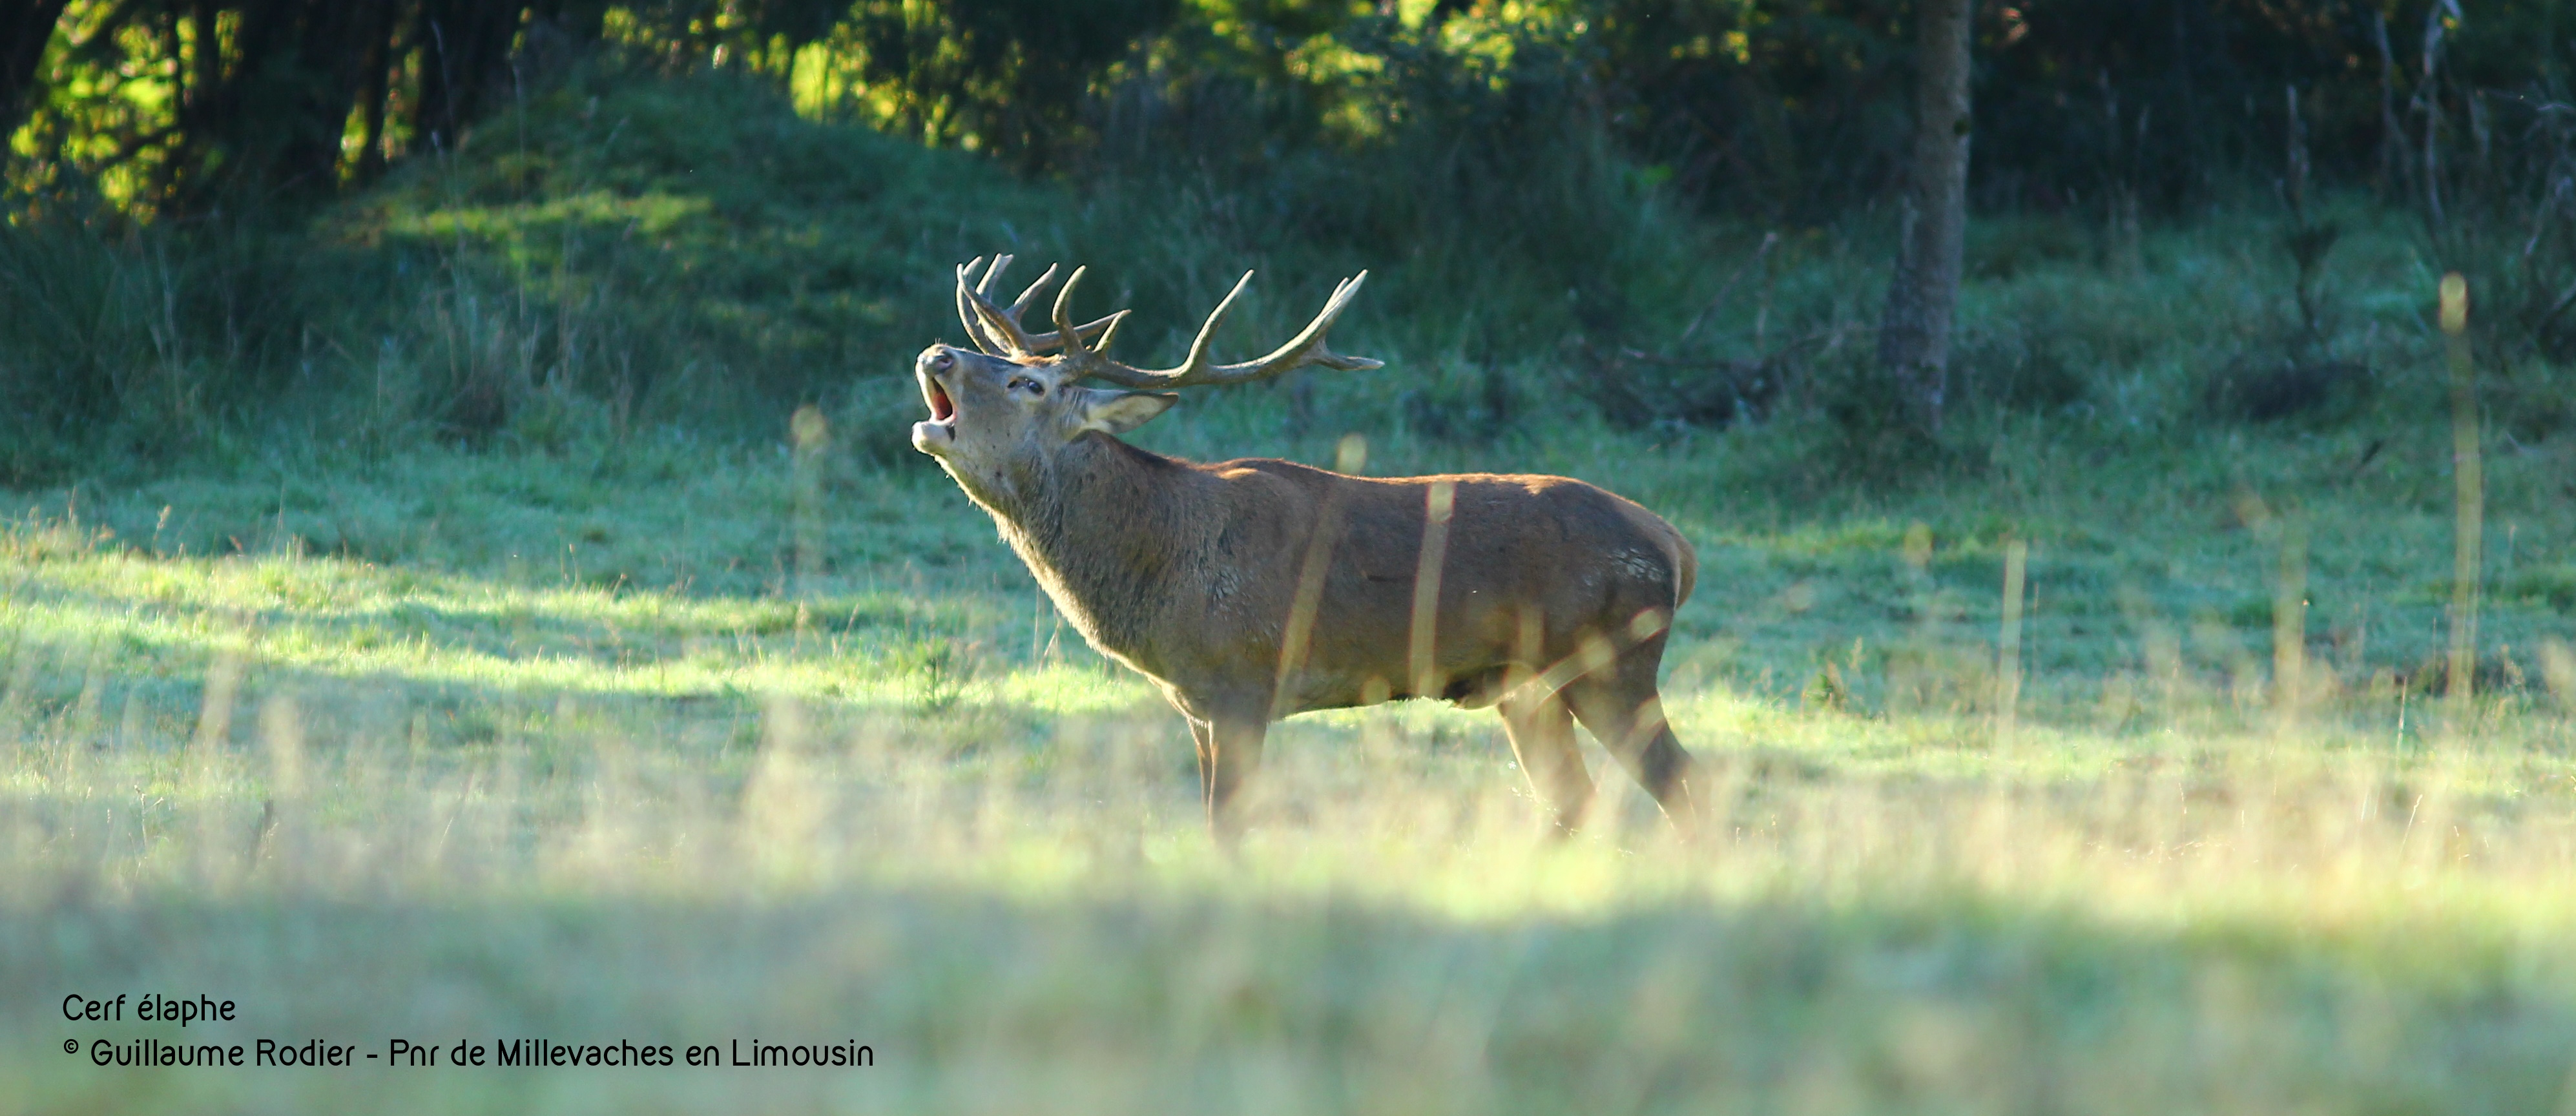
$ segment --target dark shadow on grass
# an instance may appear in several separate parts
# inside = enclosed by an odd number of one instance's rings
[[[1175,1111],[1258,1095],[1341,1111],[1348,1099],[1421,1087],[1508,1112],[1584,1111],[1615,1095],[1619,1111],[1786,1111],[1827,1092],[1846,1110],[2200,1112],[2265,1097],[2340,1112],[2508,1113],[2549,1110],[2576,1049],[2576,1003],[2565,988],[2531,981],[2507,948],[2425,946],[2396,929],[2327,947],[2289,930],[2149,931],[2070,914],[1935,894],[1833,905],[1676,903],[1586,914],[1466,922],[1352,897],[1217,898],[1112,882],[1079,894],[1013,898],[973,886],[854,885],[793,898],[691,901],[596,895],[524,899],[362,900],[284,893],[217,902],[198,895],[71,897],[0,907],[0,981],[13,999],[51,1003],[65,989],[203,989],[240,1003],[244,1023],[191,1029],[192,1042],[317,1035],[378,1050],[389,1037],[611,1044],[866,1043],[879,1069],[852,1075],[725,1069],[727,1097],[791,1095],[812,1086],[1045,1107],[1078,1081],[1108,1103]],[[26,1094],[41,1105],[123,1107],[128,1101],[289,1089],[276,1071],[138,1074],[24,1055]],[[335,1103],[364,1088],[378,1110],[433,1109],[473,1083],[475,1070],[389,1084],[360,1074],[277,1095],[278,1111]],[[90,1038],[161,1037],[153,1026],[44,1023],[31,1013],[11,1029],[16,1049]],[[590,1077],[583,1094],[690,1097],[692,1069]]]

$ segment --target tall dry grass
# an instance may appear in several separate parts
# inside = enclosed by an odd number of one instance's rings
[[[1838,712],[1762,713],[1718,693],[1676,694],[1677,726],[1706,756],[1707,836],[1679,844],[1637,792],[1608,782],[1604,825],[1563,848],[1539,839],[1539,811],[1483,720],[1411,707],[1289,723],[1276,736],[1250,841],[1230,858],[1203,837],[1175,729],[1145,710],[1072,717],[1013,734],[965,704],[868,711],[772,697],[749,722],[650,713],[579,695],[488,697],[498,729],[459,740],[450,704],[363,683],[287,683],[219,648],[195,708],[155,706],[81,661],[35,664],[22,643],[0,717],[10,740],[0,831],[0,959],[14,1111],[427,1109],[455,1107],[940,1111],[1768,1111],[2541,1110],[2556,1102],[2576,1034],[2576,981],[2560,947],[2576,929],[2576,814],[2562,713],[2491,703],[2437,746],[2208,710],[2123,740],[2027,723],[2003,743],[1986,717],[1953,728],[1961,759],[1869,768],[1798,756],[1799,735],[1889,732]],[[113,1070],[60,1054],[62,1040],[162,1036],[163,1027],[66,1023],[51,1013],[66,991],[232,997],[244,1018],[187,1038],[323,1037],[360,1044],[546,1037],[566,1042],[867,1042],[875,1070]],[[68,670],[88,679],[69,702],[32,702],[29,677]]]

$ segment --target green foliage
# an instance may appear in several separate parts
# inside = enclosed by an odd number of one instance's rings
[[[875,132],[799,120],[770,88],[721,73],[673,82],[628,78],[596,69],[532,99],[507,136],[461,158],[417,165],[367,199],[329,215],[318,235],[369,251],[372,267],[400,272],[393,311],[416,299],[408,316],[379,324],[395,358],[423,382],[425,413],[456,432],[483,435],[505,427],[523,403],[545,388],[604,402],[624,425],[762,401],[792,400],[899,363],[952,324],[944,296],[952,263],[1010,240],[1007,227],[1043,227],[1037,195],[971,159],[924,151]]]
[[[1006,154],[1024,168],[1056,166],[1077,158],[1098,140],[1089,112],[1117,65],[1134,59],[1139,41],[1167,27],[1181,8],[1177,0],[1118,0],[1072,5],[1044,0],[949,0],[941,3],[865,0],[852,6],[830,45],[855,81],[871,118],[933,144],[951,144]]]
[[[1899,0],[1549,0],[1506,4],[1124,0],[1097,4],[686,0],[411,0],[357,8],[312,0],[241,0],[212,4],[86,0],[29,21],[55,24],[51,41],[1,52],[0,87],[12,91],[21,184],[98,184],[138,212],[201,212],[366,184],[399,155],[446,150],[588,51],[620,48],[672,74],[711,64],[795,84],[815,111],[848,112],[927,140],[998,153],[1022,167],[1065,170],[1173,156],[1172,134],[1198,157],[1266,158],[1287,147],[1381,136],[1390,124],[1451,114],[1465,85],[1407,78],[1433,58],[1499,92],[1524,81],[1537,99],[1565,96],[1568,68],[1619,148],[1693,203],[1772,221],[1816,224],[1885,195],[1907,139],[1907,6]],[[2554,3],[2487,3],[2465,16],[2443,0],[2415,0],[2368,10],[2322,0],[2145,6],[2108,0],[2055,0],[1993,8],[1978,18],[1976,194],[1986,206],[2081,211],[2111,220],[2139,201],[2166,211],[2245,178],[2273,178],[2288,121],[2272,109],[2295,88],[2316,167],[2328,184],[2362,183],[2441,211],[2444,198],[2513,178],[2483,164],[2522,106],[2547,103],[2568,62]],[[1530,65],[1531,55],[1566,55],[1566,65]]]
[[[2563,613],[2576,613],[2576,565],[2561,565],[2552,567],[2540,567],[2516,574],[2498,588],[2497,596],[2503,600],[2545,604]]]
[[[2277,221],[2232,211],[2206,229],[2108,233],[2066,216],[1976,223],[1954,378],[1968,424],[1941,446],[1879,436],[1881,401],[1853,361],[1873,331],[1884,266],[1868,221],[1784,237],[1774,250],[1679,206],[1610,152],[1579,98],[1523,96],[1540,78],[1485,85],[1455,57],[1411,50],[1389,23],[1387,79],[1448,88],[1440,118],[1396,121],[1352,151],[1317,147],[1263,163],[1205,159],[1106,174],[1083,186],[1018,181],[984,159],[800,117],[763,81],[720,73],[668,79],[602,60],[537,90],[453,155],[417,161],[296,232],[201,226],[104,235],[33,216],[8,232],[26,241],[20,283],[90,292],[75,310],[34,312],[67,294],[22,304],[16,475],[59,476],[126,431],[164,452],[218,444],[248,423],[292,421],[373,453],[425,436],[569,449],[668,424],[768,438],[801,400],[878,413],[916,405],[899,375],[908,353],[954,332],[947,288],[954,263],[997,250],[1095,265],[1082,310],[1139,309],[1121,344],[1135,360],[1169,360],[1241,267],[1265,272],[1220,347],[1262,347],[1294,330],[1331,279],[1367,267],[1375,278],[1343,338],[1397,369],[1376,377],[1324,376],[1193,401],[1237,435],[1188,449],[1228,457],[1285,431],[1328,440],[1347,428],[1470,446],[1510,445],[1603,419],[1662,437],[1749,420],[1778,424],[1820,455],[1814,477],[1904,478],[1974,463],[1991,426],[2028,413],[2103,437],[2150,437],[2208,413],[2215,369],[2250,385],[2294,350],[2312,354],[2281,374],[2404,363],[2425,259],[2402,221],[2365,205],[2334,210],[2344,232],[2315,282],[2302,285],[2286,253],[2239,254],[2230,245],[2276,241]],[[2510,403],[2524,433],[2549,429],[2546,370],[2518,374]],[[913,463],[899,432],[872,427],[851,437],[881,464]],[[1579,92],[1565,55],[1529,50],[1513,66],[1552,67]],[[2403,407],[2411,381],[2369,373]],[[129,324],[85,333],[45,324],[70,320]],[[2351,396],[2342,421],[2382,404]]]
[[[50,31],[0,48],[0,128],[13,133],[13,186],[23,191],[98,191],[134,216],[203,217],[223,210],[265,212],[326,199],[344,187],[370,184],[400,155],[455,151],[485,119],[613,39],[681,71],[734,54],[755,70],[766,59],[785,58],[831,29],[845,5],[833,0],[668,0],[622,6],[599,0],[390,0],[363,4],[321,0],[58,0],[12,15],[14,36],[50,26]]]
[[[1575,111],[1549,108],[1527,82],[1509,103],[1442,69],[1410,80],[1457,81],[1468,118],[1411,125],[1385,141],[1395,159],[1378,165],[1319,150],[1270,166],[1140,169],[1103,180],[1087,193],[1017,182],[982,159],[921,149],[868,129],[804,121],[762,84],[723,74],[659,80],[600,65],[537,95],[456,158],[422,162],[324,218],[314,235],[363,265],[380,317],[342,321],[345,350],[365,355],[370,379],[400,386],[379,418],[478,437],[509,431],[530,400],[565,397],[596,400],[616,428],[672,420],[770,423],[782,402],[862,391],[850,382],[898,372],[906,355],[954,330],[946,291],[955,262],[1000,250],[1094,264],[1091,295],[1144,309],[1125,343],[1155,351],[1181,342],[1240,267],[1269,271],[1225,345],[1265,344],[1301,323],[1313,284],[1366,267],[1380,276],[1350,336],[1398,354],[1459,351],[1486,367],[1524,363],[1515,350],[1551,351],[1569,332],[1621,330],[1664,278],[1688,273],[1688,248],[1704,234],[1642,196]],[[1505,184],[1512,161],[1536,152],[1557,168],[1543,195],[1515,195]]]
[[[261,230],[222,224],[113,233],[60,221],[24,219],[0,223],[0,383],[0,484],[48,476],[104,450],[120,461],[164,465],[206,447],[263,392],[284,387],[305,352],[297,328],[307,272],[292,243]]]
[[[1626,108],[1601,73],[1609,33],[1566,7],[1459,11],[1178,13],[1159,52],[1115,63],[1102,36],[1063,177],[1030,181],[982,158],[797,114],[777,75],[834,48],[776,31],[760,60],[669,76],[642,23],[607,22],[630,46],[533,76],[454,148],[403,163],[369,190],[292,223],[275,213],[120,231],[113,216],[76,227],[74,194],[27,198],[9,235],[66,246],[17,255],[29,302],[9,390],[12,475],[56,476],[118,439],[166,454],[284,419],[376,452],[424,436],[568,449],[666,423],[765,436],[795,403],[908,407],[897,373],[906,354],[952,332],[945,290],[954,263],[999,250],[1093,264],[1087,298],[1140,310],[1124,341],[1139,360],[1165,359],[1243,266],[1266,272],[1223,345],[1261,345],[1299,324],[1318,285],[1366,267],[1377,277],[1345,338],[1420,374],[1394,386],[1315,376],[1211,406],[1248,428],[1319,437],[1317,415],[1465,447],[1513,444],[1542,416],[1676,435],[1748,420],[1781,423],[1820,456],[1814,476],[1895,479],[1975,465],[1988,429],[2030,413],[2122,438],[2201,418],[2350,422],[2411,398],[2398,366],[2421,335],[2419,276],[2445,259],[2510,260],[2509,275],[2475,276],[2498,415],[2517,438],[2542,438],[2568,422],[2550,326],[2569,228],[2563,190],[2513,208],[2464,194],[2444,235],[2416,240],[2387,209],[2324,191],[2283,223],[2239,203],[2212,219],[2235,255],[2195,231],[2042,212],[1974,220],[1954,379],[1969,426],[1937,443],[1891,433],[1884,397],[1854,361],[1876,325],[1887,219],[1857,213],[1754,250],[1753,227],[1706,215],[1668,166],[1635,164]],[[760,28],[718,22],[707,40],[752,53]],[[870,434],[875,461],[910,462],[900,437]],[[2552,173],[2558,163],[2527,152],[2496,166]],[[2532,254],[2489,251],[2527,227]]]

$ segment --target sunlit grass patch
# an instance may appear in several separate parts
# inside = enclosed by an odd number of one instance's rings
[[[689,696],[717,692],[841,693],[866,688],[884,656],[882,637],[870,640],[874,622],[828,628],[805,626],[815,609],[771,600],[696,600],[652,593],[621,594],[589,589],[529,589],[453,577],[390,576],[368,567],[331,559],[282,558],[154,560],[107,554],[93,561],[52,563],[23,577],[7,605],[7,622],[21,638],[60,648],[107,641],[134,670],[166,670],[228,653],[294,671],[344,678],[379,676],[428,683],[465,683],[507,689]],[[872,602],[815,601],[828,614],[864,615]]]

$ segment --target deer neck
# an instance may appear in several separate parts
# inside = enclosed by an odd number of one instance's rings
[[[1154,674],[1150,642],[1179,571],[1189,568],[1174,505],[1186,497],[1180,463],[1100,434],[1072,442],[1044,468],[1019,478],[1012,494],[988,505],[1004,536],[1063,614],[1097,648]]]

